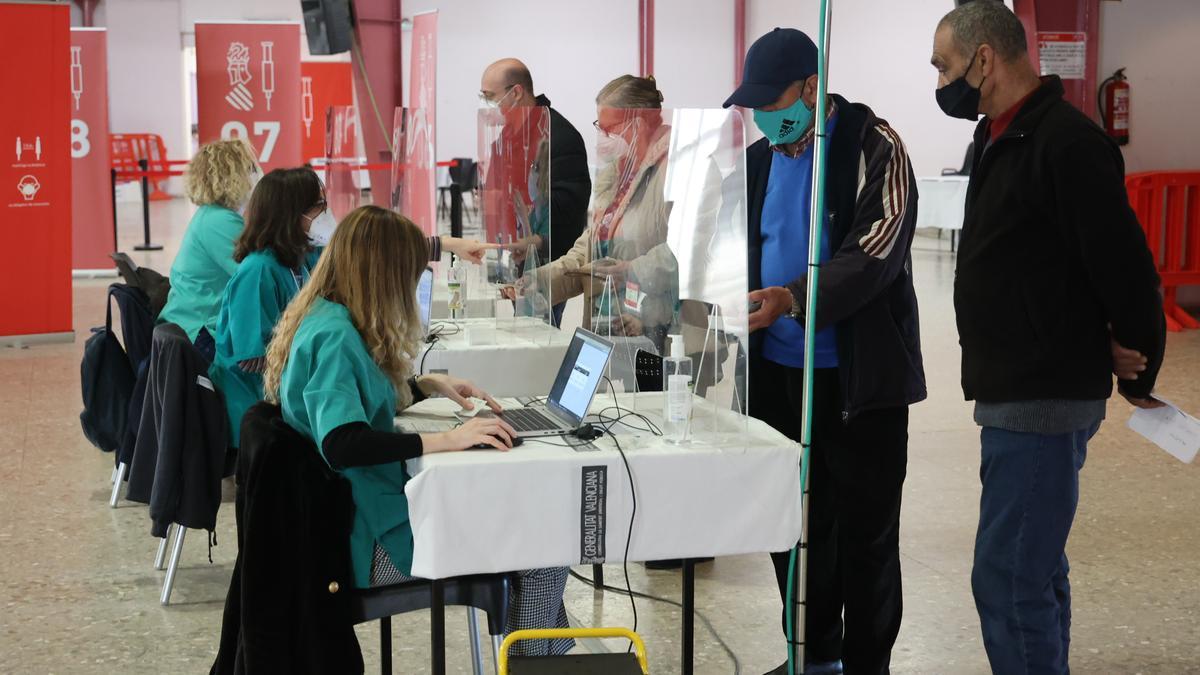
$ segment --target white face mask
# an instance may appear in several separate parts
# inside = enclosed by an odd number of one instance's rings
[[[501,97],[495,100],[491,100],[480,96],[484,118],[487,123],[497,126],[504,124],[504,110],[501,105],[516,89],[510,88]]]
[[[631,149],[631,143],[625,139],[621,133],[613,132],[601,133],[597,141],[597,152],[599,160],[606,163],[614,162],[627,156]],[[637,120],[631,120],[623,127],[622,132],[632,127],[634,142],[636,142],[638,136]]]
[[[606,163],[610,163],[618,160],[624,157],[629,153],[630,147],[627,141],[622,137],[618,135],[602,135],[597,142],[597,152],[599,160]]]
[[[311,225],[308,234],[309,241],[314,246],[319,247],[328,246],[334,231],[337,227],[337,223],[329,210],[325,210],[316,217],[310,220]]]

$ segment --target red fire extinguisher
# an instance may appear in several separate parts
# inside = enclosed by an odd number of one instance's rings
[[[1125,68],[1121,68],[1101,83],[1098,93],[1098,108],[1106,132],[1120,145],[1126,145],[1129,141],[1130,86],[1126,80],[1124,73]]]

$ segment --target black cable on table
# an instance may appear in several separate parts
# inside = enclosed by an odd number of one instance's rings
[[[636,492],[630,465],[616,435],[608,428],[600,426],[603,432],[611,438],[621,457],[626,470],[630,488],[632,506],[629,525],[622,563],[624,577],[631,604],[633,616],[633,632],[637,633],[638,621],[637,610],[628,570],[628,560],[633,528],[635,522],[637,507]],[[616,394],[615,387],[610,379],[606,375],[604,378],[613,394],[614,402],[616,401]],[[627,653],[632,651],[633,645],[632,641],[627,649]],[[617,403],[618,415],[620,410]]]
[[[418,377],[424,374],[424,366],[426,358],[435,345],[440,340],[441,336],[440,333],[431,332],[426,339],[427,345],[419,363],[417,374]]]

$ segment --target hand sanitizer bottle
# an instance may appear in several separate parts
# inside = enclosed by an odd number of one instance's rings
[[[681,443],[686,440],[692,408],[692,360],[685,356],[682,335],[670,335],[670,357],[663,359],[663,390],[665,394],[663,415],[664,421],[663,431],[665,440],[672,443]]]
[[[452,320],[465,318],[465,289],[463,284],[465,272],[459,261],[452,260],[447,276],[448,292],[448,312]]]

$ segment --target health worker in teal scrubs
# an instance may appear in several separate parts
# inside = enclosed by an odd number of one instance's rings
[[[219,306],[224,288],[238,267],[233,257],[234,245],[243,228],[242,212],[262,172],[250,146],[242,140],[215,141],[202,147],[189,164],[185,178],[185,191],[189,199],[199,207],[189,223],[169,273],[171,288],[166,302],[157,322],[178,324],[207,358],[211,360]]]
[[[224,397],[230,424],[230,446],[240,447],[240,422],[246,410],[262,398],[262,379],[267,345],[279,316],[308,278],[320,254],[320,245],[327,241],[336,224],[328,210],[321,181],[312,169],[305,167],[293,169],[277,169],[269,173],[257,184],[246,210],[244,227],[235,243],[232,258],[238,267],[223,292],[215,330],[216,353],[209,374]]]
[[[451,431],[419,434],[395,432],[394,414],[427,396],[442,395],[472,409],[469,398],[481,398],[497,413],[500,405],[469,382],[444,375],[413,376],[413,363],[422,339],[416,288],[429,259],[428,240],[412,222],[390,210],[364,205],[342,219],[310,277],[280,317],[267,352],[264,385],[266,400],[279,403],[284,421],[312,442],[327,464],[349,481],[356,509],[349,542],[354,580],[357,587],[382,586],[412,580],[413,539],[405,487],[410,476],[405,462],[425,454],[463,450],[479,444],[505,452],[511,447],[514,429],[498,417],[474,418]],[[567,569],[521,571],[513,585],[514,598],[507,622],[508,629],[565,627],[566,617],[562,601]],[[540,641],[528,648],[556,654],[570,647],[570,641]]]
[[[230,446],[240,447],[240,419],[252,405],[262,399],[262,374],[266,349],[276,322],[286,306],[306,282],[322,250],[337,225],[328,207],[320,178],[310,167],[278,169],[269,173],[257,184],[246,210],[245,226],[235,243],[232,258],[238,267],[223,292],[215,330],[216,349],[209,375],[224,396],[229,418]],[[488,246],[476,241],[447,237],[433,237],[429,239],[429,251],[439,257],[441,248],[478,262]]]

